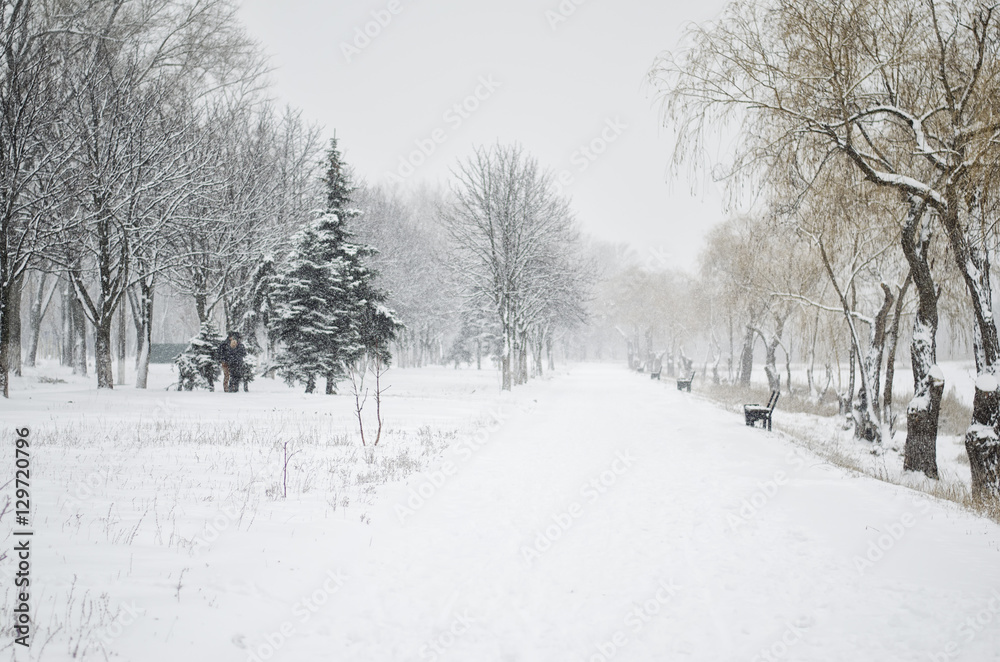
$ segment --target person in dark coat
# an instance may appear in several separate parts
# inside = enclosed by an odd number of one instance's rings
[[[241,333],[230,331],[226,340],[219,347],[217,353],[223,373],[223,386],[225,392],[238,392],[240,383],[244,378],[246,367],[244,360],[247,352],[245,347],[241,341]]]

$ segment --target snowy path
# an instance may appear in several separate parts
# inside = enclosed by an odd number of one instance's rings
[[[828,467],[774,435],[744,427],[740,419],[697,397],[610,366],[585,365],[538,390],[538,407],[510,414],[479,450],[453,449],[440,466],[434,491],[427,476],[415,477],[406,490],[389,494],[370,525],[335,540],[324,536],[308,551],[344,576],[322,589],[316,571],[295,595],[320,597],[327,604],[310,616],[290,599],[273,606],[273,618],[242,634],[257,658],[241,651],[231,659],[314,660],[793,660],[1000,660],[1000,528],[914,493]],[[412,512],[400,510],[421,486],[429,498]],[[273,547],[294,559],[297,548],[276,540]]]

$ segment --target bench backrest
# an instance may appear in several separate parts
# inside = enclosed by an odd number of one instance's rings
[[[780,391],[772,391],[770,395],[769,400],[767,406],[768,409],[773,411],[780,396]]]

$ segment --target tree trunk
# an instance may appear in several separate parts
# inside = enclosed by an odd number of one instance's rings
[[[888,333],[885,383],[883,399],[884,405],[884,417],[889,426],[890,434],[894,435],[895,427],[895,417],[893,413],[894,400],[893,396],[895,363],[897,351],[901,319],[906,295],[912,282],[912,272],[907,275],[896,300],[893,322]]]
[[[4,281],[7,277],[6,261],[6,255],[0,255],[0,393],[5,398],[9,398],[9,361],[8,344],[10,333],[10,318],[6,293],[7,288],[3,287]],[[0,241],[6,241],[6,237],[0,237]]]
[[[729,354],[727,361],[727,375],[728,383],[733,384],[735,375],[733,371],[734,367],[735,347],[735,337],[733,319],[731,312],[727,317],[728,323]]]
[[[755,336],[755,332],[752,326],[748,325],[745,332],[743,346],[740,359],[739,384],[744,385],[749,385],[753,366],[753,356]]]
[[[532,344],[532,356],[534,365],[535,377],[537,378],[543,376],[543,355],[545,330],[542,328],[538,328]]]
[[[882,283],[883,303],[870,328],[868,351],[861,366],[863,373],[862,385],[858,394],[858,405],[855,411],[855,436],[874,442],[881,442],[881,410],[880,395],[881,371],[886,335],[886,321],[896,297],[886,283]]]
[[[16,376],[22,376],[21,309],[21,303],[23,284],[23,274],[13,279],[8,292],[9,298],[7,312],[10,319],[9,326],[7,364],[10,371]]]
[[[507,318],[503,317],[501,320],[503,341],[502,356],[502,390],[511,391],[513,384],[513,374],[512,376],[513,364],[514,346],[513,331]]]
[[[60,364],[64,366],[74,366],[73,355],[75,336],[73,324],[74,317],[71,291],[71,287],[67,282],[63,287],[61,293],[61,331]]]
[[[854,337],[853,330],[851,331],[851,345],[849,355],[849,385],[847,398],[848,408],[848,414],[854,402],[856,389],[856,368],[859,361],[858,350]],[[853,282],[851,288],[852,295],[851,310],[856,310],[857,304],[857,293]],[[849,329],[851,329],[851,324],[849,319],[848,322]]]
[[[207,301],[207,294],[203,292],[198,292],[194,295],[196,312],[199,321],[199,325],[202,325],[207,322],[209,317]]]
[[[768,380],[769,389],[772,391],[780,391],[781,378],[776,366],[776,353],[779,346],[785,320],[775,316],[775,329],[769,342],[765,340],[765,373]],[[763,335],[759,330],[759,332],[763,340]]]
[[[939,369],[935,364],[922,384],[923,392],[921,396],[915,396],[907,410],[907,437],[904,453],[904,470],[921,471],[929,478],[935,479],[939,477],[936,459],[936,440],[938,429],[940,405],[944,390],[945,382]]]
[[[910,267],[910,276],[916,288],[917,308],[911,340],[911,364],[914,383],[914,396],[907,408],[907,434],[904,452],[904,469],[922,472],[930,478],[939,478],[936,460],[936,439],[938,431],[940,404],[945,384],[941,373],[936,364],[936,335],[938,327],[938,290],[931,275],[928,253],[931,236],[931,216],[927,214],[921,201],[915,200],[910,203],[910,209],[901,236],[902,249]]]
[[[785,348],[783,347],[786,359],[786,386],[789,397],[793,394],[792,389],[791,353],[790,348]],[[789,340],[789,345],[791,345],[791,340]]]
[[[325,395],[332,395],[336,393],[336,378],[332,375],[326,375]]]
[[[71,295],[71,300],[70,304],[72,315],[73,341],[73,373],[83,376],[88,376],[87,353],[87,320],[83,309],[83,305],[75,295]]]
[[[105,388],[113,390],[114,384],[112,349],[112,337],[113,315],[104,318],[95,328],[95,370],[97,378],[97,385],[99,389]]]
[[[307,378],[306,382],[305,393],[310,394],[315,393],[316,383],[316,379],[314,375],[310,374]]]
[[[961,223],[959,211],[962,201],[959,192],[953,188],[949,191],[948,208],[940,217],[948,235],[954,257],[969,294],[973,312],[973,346],[978,375],[974,399],[973,420],[967,431],[965,442],[971,466],[973,497],[979,499],[1000,500],[1000,439],[998,435],[998,399],[996,374],[1000,345],[993,313],[989,254],[979,239],[979,231],[986,226],[983,218],[976,218],[981,212],[975,199],[968,204],[969,219]]]
[[[119,307],[118,319],[117,342],[117,378],[116,383],[124,386],[126,377],[125,362],[127,350],[126,341],[126,333],[125,306],[123,301]]]
[[[550,330],[545,337],[546,352],[549,372],[551,372],[555,370],[553,347],[552,331]]]
[[[518,384],[526,384],[528,380],[528,337],[527,333],[521,333],[520,344],[518,355],[518,361],[519,365],[518,374],[519,379]]]
[[[841,413],[849,415],[853,406],[855,396],[856,384],[856,349],[852,340],[849,353],[849,381],[847,395],[842,399],[841,406]]]
[[[51,287],[45,289],[49,275],[45,272],[39,272],[37,289],[33,298],[29,312],[29,339],[24,364],[29,367],[35,367],[37,360],[37,353],[40,336],[41,324],[58,285],[58,281],[54,282]]]
[[[995,428],[1000,412],[1000,394],[996,377],[984,373],[977,380],[973,408],[973,419],[965,438],[965,445],[970,462],[973,498],[995,502],[1000,501],[1000,491],[997,486],[1000,485],[1000,443]]]
[[[807,381],[809,396],[813,398],[817,398],[818,392],[815,382],[814,375],[816,352],[816,346],[818,337],[819,325],[819,310],[817,308],[813,326],[813,331],[810,344],[809,355],[809,366],[807,369]]]
[[[134,288],[127,292],[136,334],[136,389],[146,389],[148,385],[148,378],[149,358],[151,347],[154,309],[153,307],[155,290],[152,282],[148,282],[141,278]]]

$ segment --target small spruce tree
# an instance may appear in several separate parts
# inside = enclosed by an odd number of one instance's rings
[[[365,263],[375,252],[372,248],[351,243],[347,223],[361,214],[350,206],[350,195],[354,189],[334,138],[328,151],[324,181],[327,193],[327,209],[293,239],[295,247],[275,281],[273,293],[275,308],[270,326],[273,336],[282,346],[275,363],[279,372],[288,383],[304,383],[307,393],[315,392],[318,378],[326,378],[326,393],[334,394],[337,382],[344,378],[349,365],[367,351],[378,351],[386,363],[389,357],[388,344],[394,337],[398,323],[385,305],[387,294],[375,286],[376,273]]]
[[[174,359],[179,374],[178,389],[190,391],[196,388],[205,388],[214,392],[214,382],[219,379],[221,369],[216,355],[218,348],[225,339],[217,330],[212,322],[206,322],[201,325],[199,335],[191,339],[188,348]]]

